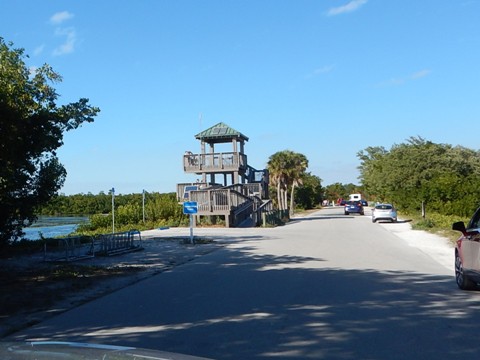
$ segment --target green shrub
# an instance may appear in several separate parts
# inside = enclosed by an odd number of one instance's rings
[[[436,227],[436,224],[434,220],[430,219],[422,219],[412,224],[412,229],[417,230],[430,230]]]
[[[412,229],[417,230],[422,230],[443,236],[454,242],[459,236],[459,232],[451,230],[453,222],[461,221],[468,222],[470,218],[463,218],[459,216],[447,215],[443,215],[435,213],[427,213],[424,219],[419,213],[407,214],[403,212],[400,215],[401,218],[410,220],[411,222]]]

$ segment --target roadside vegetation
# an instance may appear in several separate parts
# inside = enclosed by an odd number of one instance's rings
[[[467,222],[480,204],[480,152],[463,147],[446,144],[437,144],[419,137],[411,137],[406,143],[395,145],[389,150],[382,147],[369,147],[361,151],[357,155],[361,161],[360,169],[360,179],[364,192],[370,201],[388,202],[394,204],[402,216],[411,219],[413,228],[442,234],[451,239],[458,238],[458,233],[451,230],[452,223],[458,221]]]
[[[36,216],[35,212],[52,198],[63,185],[66,177],[66,170],[57,157],[56,151],[63,143],[63,136],[65,132],[77,129],[84,123],[91,123],[100,110],[88,104],[88,99],[82,98],[76,102],[63,105],[57,105],[58,94],[52,85],[61,82],[62,78],[47,64],[33,69],[26,64],[24,50],[15,48],[12,43],[5,42],[0,36],[0,131],[2,135],[0,146],[0,249],[12,240],[20,238],[23,234],[22,229],[32,223]]]
[[[480,204],[480,153],[460,146],[453,147],[447,144],[437,144],[418,137],[412,137],[404,144],[394,145],[389,151],[382,147],[369,147],[359,152],[358,156],[361,161],[360,169],[360,179],[365,193],[370,200],[393,203],[399,210],[405,213],[425,213],[427,218],[434,219],[434,214],[454,217],[469,218]]]
[[[463,217],[452,215],[443,215],[436,213],[429,213],[424,217],[419,213],[410,213],[400,212],[401,218],[406,219],[411,222],[412,229],[417,230],[421,230],[429,232],[434,233],[447,238],[452,242],[456,241],[459,237],[459,232],[451,229],[453,223],[459,221],[463,221],[467,224],[471,217]]]

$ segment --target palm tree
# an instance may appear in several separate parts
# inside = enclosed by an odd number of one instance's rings
[[[291,194],[290,199],[290,215],[292,216],[294,212],[294,192],[296,187],[303,185],[303,177],[308,167],[308,161],[305,155],[298,153],[290,152],[287,154],[288,158],[288,183],[290,186],[290,190]]]
[[[280,211],[284,210],[287,208],[285,203],[283,194],[285,193],[286,185],[286,178],[285,167],[286,169],[285,154],[282,152],[278,152],[270,156],[267,166],[269,172],[270,178],[271,183],[276,187],[277,195],[277,204]]]
[[[302,178],[308,166],[308,160],[305,155],[288,150],[284,150],[276,153],[270,156],[267,166],[269,171],[272,184],[276,186],[277,190],[277,198],[279,210],[288,210],[288,189],[290,189],[290,214],[293,214],[294,204],[294,193],[295,187],[301,186],[302,182]]]

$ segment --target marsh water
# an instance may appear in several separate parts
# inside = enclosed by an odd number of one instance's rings
[[[88,217],[68,216],[39,216],[38,220],[31,226],[22,230],[25,232],[25,238],[32,240],[36,240],[41,239],[42,236],[46,238],[55,237],[66,236],[74,232],[79,225],[88,221]]]

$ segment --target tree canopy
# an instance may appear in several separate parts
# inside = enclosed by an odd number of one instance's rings
[[[326,200],[330,202],[335,202],[339,199],[348,199],[350,194],[359,193],[367,197],[368,197],[364,190],[362,186],[359,186],[351,183],[345,184],[340,183],[336,182],[325,187],[325,191],[324,195]]]
[[[88,104],[88,99],[82,98],[76,102],[57,106],[58,95],[52,84],[61,82],[62,78],[47,64],[33,70],[27,66],[24,60],[26,56],[23,49],[13,48],[13,43],[7,43],[0,37],[0,132],[1,136],[0,151],[0,245],[22,236],[22,229],[35,220],[35,209],[52,198],[65,182],[66,171],[56,155],[56,150],[63,145],[63,133],[78,128],[83,122],[91,122],[100,110]]]
[[[303,183],[303,177],[308,167],[308,160],[305,155],[288,150],[283,150],[271,155],[267,164],[272,185],[276,187],[277,195],[277,202],[279,210],[283,211],[288,209],[288,193],[290,189],[290,213],[293,213],[295,188],[299,186]]]
[[[411,137],[406,143],[393,146],[389,151],[382,147],[369,147],[361,151],[357,155],[362,162],[359,167],[361,180],[366,192],[375,196],[380,201],[386,201],[395,203],[397,207],[407,210],[418,210],[423,202],[433,211],[445,215],[451,215],[470,216],[479,204],[480,196],[480,152],[458,146],[454,147],[447,144],[437,144],[419,137]]]
[[[324,190],[321,184],[322,180],[318,176],[314,175],[307,171],[302,177],[302,186],[295,188],[295,201],[297,206],[306,209],[312,209],[318,206],[322,202],[323,198],[323,194]]]

